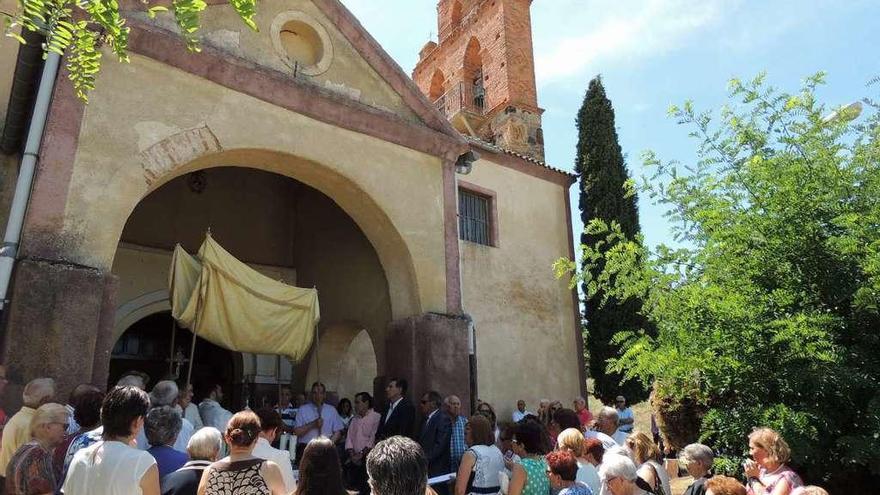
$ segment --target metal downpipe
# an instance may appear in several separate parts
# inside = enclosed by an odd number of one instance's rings
[[[61,56],[50,52],[44,66],[19,171],[6,230],[0,252],[0,310],[4,310],[8,302],[7,297],[14,264],[17,256],[24,219],[28,204],[36,168],[40,148],[56,78],[60,64]]]

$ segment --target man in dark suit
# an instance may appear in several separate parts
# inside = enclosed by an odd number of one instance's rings
[[[419,439],[420,444],[428,461],[428,473],[430,477],[448,474],[450,470],[450,445],[451,423],[449,416],[440,411],[442,396],[437,391],[429,391],[422,396],[420,403],[421,411],[425,418]],[[432,486],[439,495],[444,495],[448,493],[448,487],[445,483]]]
[[[399,378],[392,378],[385,389],[388,406],[383,413],[377,433],[375,438],[377,442],[396,435],[405,436],[415,440],[415,409],[413,405],[405,396],[407,389],[407,380]]]

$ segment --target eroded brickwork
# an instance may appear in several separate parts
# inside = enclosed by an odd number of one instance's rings
[[[413,72],[413,79],[419,87],[447,116],[457,129],[503,147],[543,160],[543,137],[541,129],[541,110],[537,103],[530,11],[531,0],[441,0],[438,4],[438,42],[429,42],[421,49],[419,62]]]

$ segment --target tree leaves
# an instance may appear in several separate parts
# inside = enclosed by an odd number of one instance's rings
[[[742,456],[746,436],[755,426],[777,427],[792,446],[794,462],[814,479],[844,480],[860,467],[880,471],[880,455],[874,447],[880,435],[880,331],[880,134],[880,108],[868,97],[861,121],[822,120],[828,109],[815,98],[815,89],[825,82],[823,72],[807,78],[798,92],[783,93],[768,85],[764,73],[749,81],[732,80],[729,85],[731,101],[718,112],[700,111],[691,101],[670,108],[670,117],[688,127],[697,144],[697,161],[688,165],[664,162],[651,152],[642,156],[652,175],[641,180],[639,192],[653,198],[673,222],[673,233],[684,247],[644,247],[639,237],[623,233],[611,223],[588,223],[586,233],[591,242],[582,248],[583,272],[576,276],[592,294],[602,294],[603,305],[622,304],[633,298],[643,299],[642,314],[657,330],[656,338],[645,334],[646,327],[632,328],[616,337],[623,350],[610,367],[654,386],[662,396],[692,399],[709,408],[702,425],[702,439],[727,456]],[[828,464],[828,458],[847,460]]]
[[[84,102],[88,102],[88,95],[95,87],[97,77],[101,67],[101,47],[106,44],[120,62],[128,62],[128,47],[129,29],[120,11],[118,0],[19,0],[19,10],[12,16],[4,16],[4,34],[24,44],[25,40],[17,30],[22,29],[41,33],[46,40],[43,45],[44,57],[50,53],[67,57],[67,68],[77,96]],[[200,46],[197,32],[200,26],[200,14],[207,6],[203,0],[173,0],[173,14],[189,51],[200,51]],[[253,19],[256,13],[256,0],[228,0],[248,27],[258,30]],[[150,19],[169,10],[163,6],[157,5],[146,8]]]

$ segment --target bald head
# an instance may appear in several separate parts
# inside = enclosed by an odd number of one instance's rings
[[[37,378],[26,384],[23,390],[22,397],[24,405],[35,409],[51,401],[55,394],[55,381],[51,378]]]

